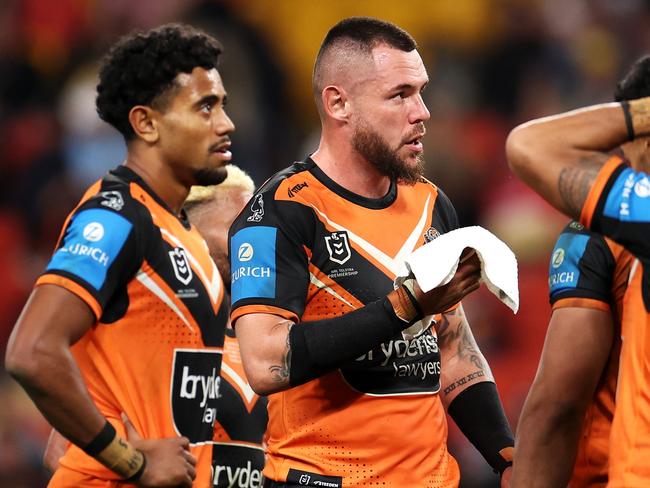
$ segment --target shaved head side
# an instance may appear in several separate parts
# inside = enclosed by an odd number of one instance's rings
[[[319,113],[323,117],[321,94],[326,86],[361,80],[352,80],[353,75],[358,75],[363,62],[371,63],[372,49],[381,44],[407,52],[417,49],[417,43],[407,32],[394,24],[370,17],[352,17],[341,21],[329,30],[321,46],[315,62],[312,81],[313,93]]]

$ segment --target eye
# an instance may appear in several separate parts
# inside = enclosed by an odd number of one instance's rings
[[[204,113],[209,114],[211,111],[213,106],[212,103],[208,102],[204,102],[200,107],[200,111]]]

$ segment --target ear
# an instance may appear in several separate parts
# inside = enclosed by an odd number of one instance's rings
[[[129,113],[129,121],[137,137],[149,143],[155,143],[159,137],[157,126],[156,114],[155,110],[147,106],[137,105],[132,107]]]
[[[329,85],[323,89],[321,96],[322,96],[322,103],[324,110],[328,117],[346,123],[350,115],[350,102],[347,93],[343,88],[333,85]]]

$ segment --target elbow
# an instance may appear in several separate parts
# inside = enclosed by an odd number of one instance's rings
[[[14,344],[9,346],[7,349],[5,357],[5,371],[17,381],[22,384],[34,377],[38,368],[37,361],[35,361],[33,355],[23,351]]]
[[[51,356],[50,352],[46,350],[36,342],[22,343],[17,341],[13,341],[8,345],[5,357],[5,369],[14,379],[22,385],[36,387],[39,379],[44,371],[48,371],[48,369],[46,357]]]
[[[531,128],[520,125],[511,131],[507,138],[505,147],[508,164],[510,168],[515,174],[519,175],[526,170],[526,167],[530,164],[532,155],[535,153],[533,138],[530,137]]]
[[[283,387],[282,384],[269,379],[260,376],[258,377],[249,377],[248,381],[251,388],[257,395],[262,396],[267,396],[271,394],[279,392],[289,388],[288,379]]]

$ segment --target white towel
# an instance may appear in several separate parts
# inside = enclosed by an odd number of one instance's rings
[[[459,265],[461,253],[466,248],[474,248],[481,263],[481,281],[485,283],[489,290],[516,314],[519,307],[518,274],[516,257],[507,245],[490,232],[480,226],[473,226],[457,229],[444,234],[414,251],[405,261],[394,283],[397,288],[408,277],[414,276],[421,289],[425,292],[448,283],[454,275]],[[410,339],[422,333],[430,324],[430,316],[410,327],[403,333],[406,340]]]

